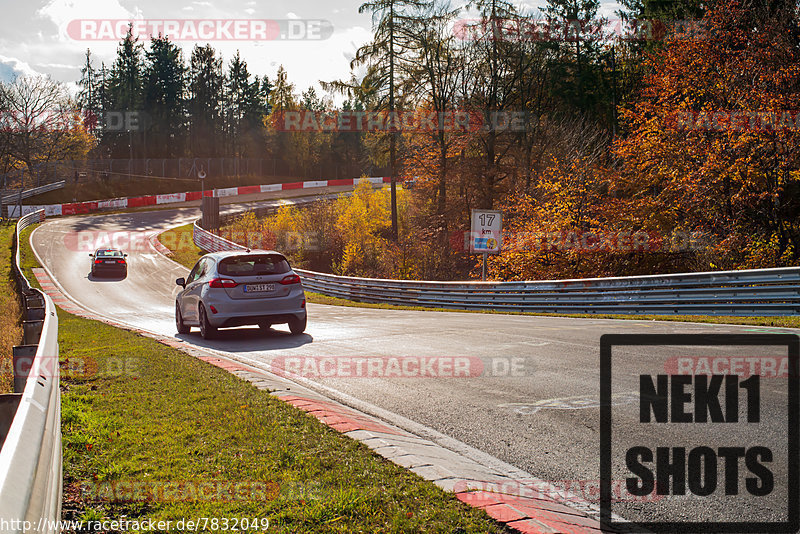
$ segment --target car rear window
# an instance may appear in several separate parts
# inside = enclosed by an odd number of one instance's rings
[[[122,256],[122,252],[115,250],[98,250],[96,254],[96,256],[112,256],[110,257]]]
[[[220,261],[218,269],[220,275],[235,276],[281,274],[290,272],[290,267],[287,261],[283,256],[272,254],[270,255],[259,255],[237,256],[229,257]]]

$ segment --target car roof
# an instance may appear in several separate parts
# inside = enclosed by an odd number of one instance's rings
[[[103,252],[107,252],[116,253],[122,254],[122,251],[118,249],[108,248],[102,247],[104,248],[99,248],[95,250],[95,253]]]
[[[254,249],[248,251],[240,250],[215,252],[207,254],[203,257],[211,258],[217,261],[229,257],[236,256],[259,255],[270,254],[285,257],[282,253],[272,250],[266,250]]]

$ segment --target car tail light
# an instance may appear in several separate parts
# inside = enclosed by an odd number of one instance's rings
[[[288,275],[281,280],[279,284],[285,285],[289,285],[294,284],[301,283],[301,281],[300,277],[296,274],[291,274],[293,275]]]
[[[125,264],[125,260],[118,259],[117,261],[116,259],[116,263],[121,264]]]
[[[303,299],[301,304],[301,308],[303,308],[303,310],[306,306],[306,301],[307,300]]]
[[[211,304],[210,309],[213,314],[217,314],[218,312],[218,310],[212,305]]]
[[[234,288],[238,286],[238,283],[233,280],[229,279],[219,278],[214,278],[209,283],[209,287],[214,288]]]
[[[95,259],[94,264],[101,264],[103,263],[102,260],[96,260]]]

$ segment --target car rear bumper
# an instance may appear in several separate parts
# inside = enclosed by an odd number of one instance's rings
[[[306,315],[306,310],[304,306],[305,296],[303,292],[297,292],[285,297],[257,299],[231,299],[219,293],[213,294],[207,291],[202,300],[206,306],[208,320],[211,325],[217,328],[258,324],[267,322],[275,324],[286,323],[290,320],[302,320]]]
[[[125,274],[127,271],[127,265],[97,265],[92,267],[92,272],[95,274]]]
[[[296,313],[268,314],[264,315],[242,316],[230,317],[223,320],[219,325],[214,318],[209,318],[209,322],[214,326],[218,328],[222,328],[251,325],[256,325],[264,323],[275,324],[283,324],[293,320],[303,320],[306,316],[305,309],[300,312]]]

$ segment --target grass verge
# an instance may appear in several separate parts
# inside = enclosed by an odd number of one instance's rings
[[[149,519],[177,522],[182,519],[219,518],[215,529],[210,522],[198,531],[220,531],[226,517],[230,532],[255,530],[251,528],[232,528],[234,517],[255,520],[260,531],[269,518],[269,532],[505,532],[482,511],[468,506],[418,476],[374,454],[363,445],[328,428],[319,421],[229,373],[148,338],[59,310],[59,339],[62,364],[62,425],[64,461],[65,515],[86,520],[113,519],[126,515],[128,520]],[[36,265],[26,234],[22,248],[24,269],[32,279],[30,269]]]
[[[0,393],[9,393],[13,391],[13,378],[12,347],[21,343],[22,339],[21,314],[21,308],[13,276],[12,264],[13,260],[12,250],[15,227],[13,223],[5,222],[0,225],[0,243],[2,243],[2,253],[0,253]]]
[[[171,259],[191,269],[194,265],[205,253],[195,245],[192,239],[193,222],[185,225],[168,230],[159,234],[158,240],[172,252]]]
[[[428,311],[457,311],[465,313],[489,313],[554,317],[605,319],[616,319],[633,320],[710,323],[793,328],[800,328],[800,316],[758,317],[683,315],[634,315],[612,314],[566,314],[515,312],[483,310],[454,310],[442,308],[434,308],[358,302],[306,291],[307,301],[311,303],[368,308]],[[189,268],[204,254],[192,241],[192,224],[170,230],[159,235],[159,240],[173,252],[173,259]]]

